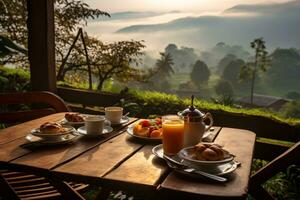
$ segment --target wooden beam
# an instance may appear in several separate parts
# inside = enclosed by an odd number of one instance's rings
[[[27,0],[28,18],[27,24],[28,28],[28,53],[30,64],[31,81],[31,85],[33,90],[43,90],[47,91],[56,92],[56,83],[55,62],[55,58],[54,17],[54,0]]]

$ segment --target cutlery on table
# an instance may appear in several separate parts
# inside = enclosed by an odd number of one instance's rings
[[[168,156],[164,155],[164,158],[167,162],[168,166],[169,166],[174,169],[182,170],[189,173],[194,173],[210,179],[211,180],[217,181],[220,182],[226,182],[227,180],[227,178],[215,175],[205,172],[191,168],[190,168],[179,161],[176,160]]]

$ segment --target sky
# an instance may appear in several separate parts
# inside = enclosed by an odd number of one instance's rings
[[[288,0],[230,0],[83,0],[87,3],[92,7],[101,9],[110,13],[116,12],[131,11],[153,11],[157,12],[172,11],[177,10],[175,11],[190,12],[220,12],[235,5],[240,4],[246,4],[269,3],[280,3],[290,1]]]

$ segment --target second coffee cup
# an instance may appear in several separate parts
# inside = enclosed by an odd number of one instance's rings
[[[110,121],[111,123],[116,124],[116,123],[120,123],[121,120],[123,116],[123,108],[121,107],[106,107],[105,110],[105,115],[106,119]]]

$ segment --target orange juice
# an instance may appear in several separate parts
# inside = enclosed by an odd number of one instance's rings
[[[182,120],[177,116],[169,115],[170,116],[165,116],[162,118],[163,140],[163,146],[164,154],[169,155],[175,155],[183,148],[184,142],[184,124]]]

